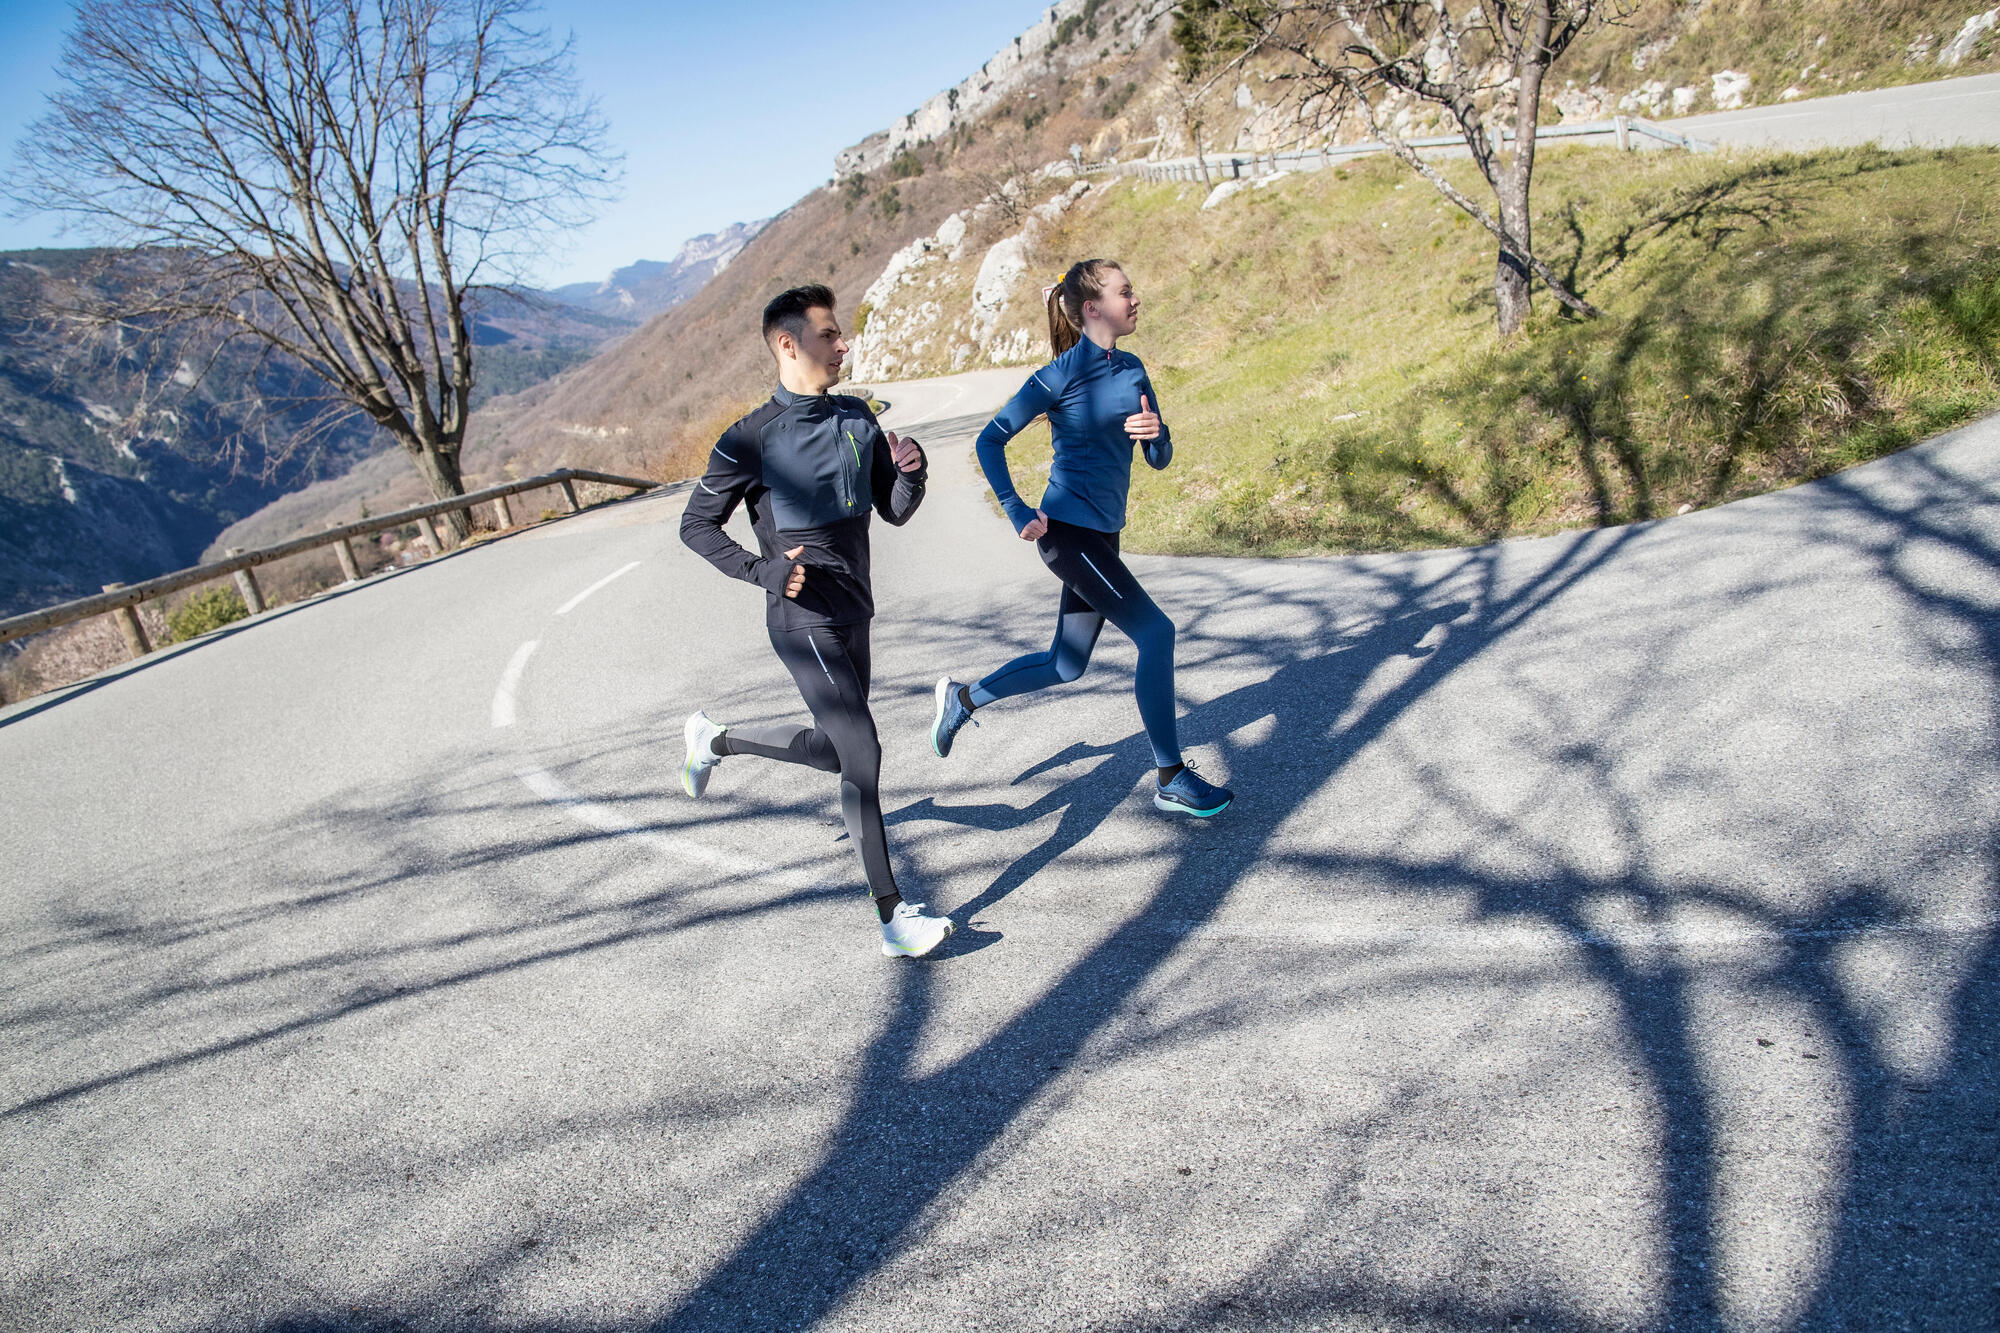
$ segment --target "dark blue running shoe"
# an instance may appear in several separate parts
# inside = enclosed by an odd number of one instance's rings
[[[980,725],[960,700],[960,684],[947,676],[939,680],[936,687],[936,706],[930,736],[934,751],[939,758],[948,757],[957,732],[969,721],[975,726]]]
[[[1233,801],[1233,791],[1207,782],[1196,773],[1192,764],[1186,764],[1171,781],[1158,786],[1154,798],[1155,807],[1166,812],[1192,815],[1205,818],[1218,814]]]

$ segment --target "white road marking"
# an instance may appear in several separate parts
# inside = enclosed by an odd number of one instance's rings
[[[517,719],[516,695],[527,663],[539,644],[539,640],[531,640],[521,645],[512,656],[496,688],[491,707],[491,723],[494,728],[513,726]]]
[[[575,595],[553,613],[558,616],[566,615],[588,598],[625,574],[638,567],[641,562],[634,561],[606,576]]]
[[[597,831],[622,836],[653,851],[696,862],[736,876],[770,875],[769,867],[678,837],[641,827],[615,807],[588,800],[567,787],[559,778],[541,768],[517,769],[517,777],[538,798],[561,809],[578,823]]]
[[[814,887],[794,872],[780,870],[670,834],[643,828],[616,808],[584,798],[543,768],[517,769],[517,777],[538,798],[557,807],[585,827],[626,838],[655,852],[691,861],[737,878],[760,877],[795,889]],[[491,707],[491,723],[495,728],[514,726],[518,719],[517,694],[528,662],[540,644],[538,639],[522,643],[511,657],[496,688]],[[581,593],[556,614],[571,609],[585,597],[641,563],[633,562]]]

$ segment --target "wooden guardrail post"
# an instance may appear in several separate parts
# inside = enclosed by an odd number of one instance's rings
[[[573,483],[570,479],[566,478],[559,483],[561,492],[570,513],[580,512],[581,507]]]
[[[355,583],[360,581],[361,577],[356,556],[347,538],[343,536],[335,540],[332,544],[346,583]],[[345,526],[336,520],[328,524],[329,527]]]
[[[262,614],[266,609],[266,604],[252,569],[247,567],[234,572],[235,584],[250,615]],[[226,555],[233,558],[245,554],[244,548],[227,548]]]
[[[429,516],[419,516],[415,521],[422,537],[429,547],[430,554],[434,557],[443,554],[446,548],[443,544],[437,527]]]
[[[112,616],[120,631],[131,657],[135,659],[151,653],[152,647],[133,606],[121,606],[112,610]],[[122,581],[103,585],[103,592],[114,592],[127,587]]]
[[[495,496],[493,503],[500,531],[510,530],[514,525],[513,518],[509,501],[506,495]]]
[[[1618,151],[1623,152],[1630,152],[1632,148],[1630,129],[1630,118],[1624,115],[1618,115],[1613,118]]]

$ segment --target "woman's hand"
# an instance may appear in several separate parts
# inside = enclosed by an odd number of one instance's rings
[[[1036,517],[1030,520],[1020,531],[1019,535],[1023,541],[1035,541],[1045,535],[1048,529],[1048,521],[1045,512],[1037,510]]]
[[[1149,441],[1157,438],[1161,431],[1161,422],[1159,416],[1149,406],[1147,397],[1142,394],[1140,411],[1126,418],[1124,424],[1125,431],[1136,441]]]
[[[801,564],[795,563],[787,580],[783,595],[789,599],[796,599],[805,582],[805,567]],[[801,545],[783,553],[785,559],[796,562],[805,548]]]

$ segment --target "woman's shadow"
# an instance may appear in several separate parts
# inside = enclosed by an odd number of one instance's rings
[[[1216,744],[1227,759],[1237,799],[1225,817],[1232,847],[1262,847],[1283,821],[1334,775],[1379,728],[1332,733],[1332,726],[1381,667],[1394,658],[1425,658],[1436,650],[1419,646],[1439,627],[1463,620],[1471,611],[1469,602],[1415,608],[1378,623],[1364,635],[1312,656],[1270,662],[1268,676],[1193,708],[1180,721],[1184,745]],[[1152,774],[1153,752],[1144,731],[1138,731],[1109,746],[1076,741],[1015,777],[1016,784],[1047,771],[1095,758],[1097,762],[1024,807],[995,802],[951,804],[927,796],[886,815],[890,824],[938,821],[993,832],[1016,831],[1061,810],[1057,825],[1044,840],[1006,865],[986,888],[954,912],[963,927],[1092,835],[1133,792],[1136,779]],[[1461,625],[1450,634],[1454,655],[1477,653],[1476,631]],[[1273,721],[1266,740],[1242,745],[1231,738],[1267,718]],[[974,930],[953,952],[993,941]],[[1189,821],[1188,836],[1204,836],[1206,822]],[[1219,842],[1215,852],[1235,859]]]

